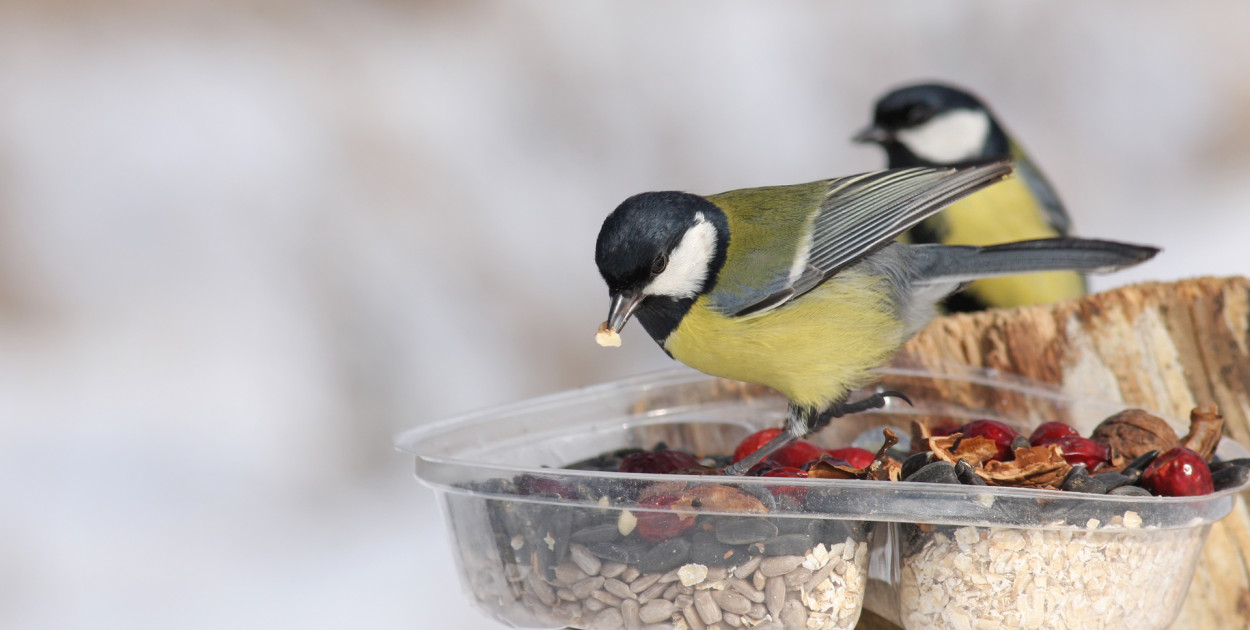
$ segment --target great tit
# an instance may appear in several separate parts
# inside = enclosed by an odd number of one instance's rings
[[[1109,271],[1144,261],[1158,252],[1155,248],[1103,241],[1062,238],[1020,242],[988,247],[902,244],[893,239],[949,203],[1004,178],[1012,169],[1006,161],[960,169],[921,167],[875,172],[797,185],[745,189],[707,196],[678,192],[647,192],[626,199],[605,219],[596,242],[595,261],[611,295],[605,336],[615,336],[633,315],[669,356],[708,374],[769,386],[788,398],[786,432],[726,472],[739,475],[790,440],[823,427],[833,416],[883,406],[889,391],[848,403],[848,393],[872,380],[870,370],[889,361],[905,341],[934,316],[937,303],[969,280],[996,275],[1062,269]]]
[[[940,84],[918,84],[895,89],[876,102],[873,125],[853,137],[856,142],[880,144],[887,154],[889,168],[924,166],[957,166],[1009,159],[1016,173],[1007,181],[950,205],[946,210],[921,222],[904,237],[910,242],[955,245],[991,245],[1022,240],[1069,236],[1072,224],[1053,188],[981,101],[967,91]],[[1002,277],[973,282],[967,289],[948,298],[944,305],[948,311],[966,312],[992,307],[1011,307],[1055,302],[1084,295],[1088,288],[1083,274],[1073,271],[1033,274],[1026,277]]]

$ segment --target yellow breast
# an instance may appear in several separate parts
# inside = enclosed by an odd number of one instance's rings
[[[941,236],[941,243],[952,245],[992,245],[1016,241],[1058,237],[1059,233],[1046,223],[1043,212],[1024,182],[1013,175],[1007,180],[957,202],[926,222]],[[1048,272],[1044,273],[985,279],[974,282],[964,291],[993,306],[1006,308],[1026,305],[1050,303],[1085,295],[1085,282],[1076,272]]]
[[[710,308],[707,296],[700,297],[667,340],[664,347],[679,361],[706,373],[772,387],[798,405],[822,409],[871,380],[870,370],[890,360],[903,342],[903,330],[884,295],[884,280],[846,271],[779,309],[753,316],[728,318]]]

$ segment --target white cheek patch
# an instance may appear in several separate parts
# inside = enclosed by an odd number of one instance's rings
[[[702,213],[697,213],[696,224],[687,231],[678,245],[671,253],[665,270],[643,289],[643,294],[668,296],[680,299],[695,297],[702,288],[709,273],[711,263],[716,251],[717,236],[715,227],[705,219]]]
[[[986,112],[966,109],[957,109],[940,114],[923,124],[913,128],[900,130],[895,134],[897,139],[918,157],[930,162],[942,164],[968,161],[979,157],[989,134],[990,122]]]

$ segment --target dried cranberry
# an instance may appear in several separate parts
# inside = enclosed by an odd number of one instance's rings
[[[553,494],[565,499],[578,498],[578,493],[574,488],[564,482],[549,478],[530,475],[523,475],[517,479],[517,485],[518,493],[522,495],[545,494]]]
[[[851,466],[857,468],[866,468],[871,464],[875,457],[874,453],[865,449],[856,447],[846,447],[842,448],[829,450],[828,454],[835,458],[846,461]]]
[[[776,460],[784,467],[793,467],[797,468],[817,459],[825,453],[824,449],[806,440],[796,439],[773,453],[769,457]],[[734,452],[732,461],[736,463],[751,454],[782,433],[782,429],[765,429],[752,434],[740,442]]]
[[[1057,440],[1053,443],[1059,447],[1065,460],[1072,465],[1084,464],[1088,471],[1093,472],[1101,465],[1108,462],[1110,458],[1110,453],[1107,446],[1086,438],[1078,436],[1067,436]]]
[[[782,429],[765,429],[752,434],[743,439],[736,447],[732,459],[733,464],[740,461],[782,433]]]
[[[1008,461],[1014,459],[1014,454],[1011,448],[1011,443],[1019,433],[1002,422],[985,419],[968,423],[959,428],[957,432],[962,433],[964,437],[982,437],[992,440],[997,447],[998,452],[992,459],[1002,461]]]
[[[1175,447],[1157,457],[1142,473],[1141,485],[1157,496],[1195,496],[1212,493],[1214,489],[1212,478],[1207,462],[1196,452],[1184,447]]]
[[[787,486],[775,486],[769,488],[774,496],[789,496],[801,503],[805,498],[807,494],[807,488],[803,487]],[[772,469],[760,476],[767,477],[807,478],[809,474],[805,471],[794,467],[784,467]]]
[[[1033,431],[1029,438],[1030,445],[1037,446],[1053,443],[1064,437],[1075,436],[1079,436],[1079,432],[1065,422],[1047,422],[1040,425]]]
[[[775,469],[784,468],[785,466],[776,460],[770,457],[763,460],[748,470],[746,474],[748,476],[762,476],[769,471]]]
[[[825,454],[825,449],[805,440],[796,439],[775,453],[771,456],[786,467],[798,468],[810,462],[818,459]]]
[[[618,468],[618,472],[657,474],[667,474],[683,468],[698,466],[698,460],[692,455],[683,451],[673,450],[662,450],[634,453],[626,456]]]
[[[659,542],[679,535],[694,525],[695,521],[695,515],[691,513],[680,514],[673,511],[640,511],[636,513],[636,530],[641,538],[651,542]],[[640,508],[668,508],[681,498],[676,495],[656,495],[641,500],[638,504]]]

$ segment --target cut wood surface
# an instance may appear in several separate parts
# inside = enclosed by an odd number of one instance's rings
[[[1250,279],[1238,277],[1222,279],[1206,278],[1169,283],[1140,284],[1053,305],[955,315],[937,319],[909,342],[904,351],[914,360],[935,368],[952,361],[1019,375],[1093,397],[1122,401],[1126,407],[1141,407],[1184,420],[1199,403],[1216,403],[1226,420],[1225,434],[1245,445],[1250,445]],[[1213,525],[1179,619],[1170,626],[1175,629],[1250,628],[1250,515],[1243,495],[1235,502],[1232,515]],[[858,627],[876,629],[894,627],[880,617],[865,615]],[[938,392],[949,399],[976,395],[972,390]]]

